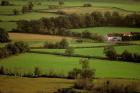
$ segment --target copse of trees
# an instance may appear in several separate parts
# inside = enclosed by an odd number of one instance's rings
[[[1,6],[6,6],[10,5],[10,4],[9,0],[1,0]]]
[[[140,61],[140,54],[134,53],[130,53],[129,51],[125,50],[121,53],[123,54],[117,54],[117,53],[113,46],[108,46],[104,48],[104,53],[106,56],[107,57],[111,60],[119,60],[123,61],[134,62],[139,63]]]
[[[116,51],[113,46],[106,46],[108,47],[104,47],[104,53],[109,59],[113,60],[117,59],[117,55]]]
[[[27,44],[26,44],[22,42],[17,42],[13,43],[10,43],[5,45],[5,47],[1,48],[0,49],[0,58],[4,58],[9,56],[18,54],[26,52],[30,50],[30,49]]]
[[[7,31],[6,31],[2,28],[0,28],[0,43],[10,42],[8,41],[10,41],[9,36]]]

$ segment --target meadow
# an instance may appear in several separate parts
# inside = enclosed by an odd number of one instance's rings
[[[69,71],[73,70],[73,68],[81,68],[81,65],[79,63],[81,57],[70,57],[66,56],[49,54],[45,54],[45,52],[58,53],[65,53],[65,49],[42,49],[39,47],[43,47],[44,43],[47,42],[51,43],[61,41],[64,37],[69,41],[69,46],[74,48],[74,54],[89,56],[94,56],[105,57],[105,54],[103,53],[104,47],[100,47],[103,46],[112,45],[112,43],[104,42],[98,42],[91,40],[86,39],[82,43],[78,43],[74,37],[68,37],[52,35],[33,34],[25,33],[14,33],[8,32],[10,38],[12,42],[19,41],[23,41],[31,47],[31,51],[40,52],[44,52],[44,54],[38,53],[29,53],[31,52],[26,53],[13,55],[6,58],[0,59],[0,67],[2,66],[10,71],[14,73],[29,74],[33,74],[36,67],[38,67],[42,74],[47,74],[47,75],[51,73],[55,74],[59,76],[67,76]],[[21,10],[24,5],[27,5],[28,1],[20,0],[11,0],[10,2],[15,5],[9,6],[0,6],[0,27],[3,28],[7,31],[9,31],[17,27],[16,21],[23,20],[38,20],[42,18],[42,17],[46,18],[62,16],[59,14],[54,13],[58,11],[63,11],[68,14],[76,13],[79,14],[84,14],[93,12],[98,11],[103,13],[107,11],[111,12],[116,11],[124,15],[132,13],[140,13],[140,2],[132,0],[92,0],[87,2],[84,0],[68,0],[64,2],[64,5],[58,7],[60,9],[49,9],[48,5],[60,5],[55,0],[53,1],[49,0],[45,1],[45,0],[42,1],[38,0],[42,3],[40,5],[34,4],[33,11],[22,14]],[[98,85],[107,80],[111,81],[118,85],[123,85],[133,83],[135,82],[140,86],[140,65],[139,63],[128,62],[122,61],[117,61],[105,60],[90,58],[89,63],[90,67],[95,71],[95,76],[93,81],[95,86]],[[56,91],[61,88],[68,88],[72,87],[75,81],[74,80],[57,78],[45,78],[41,77],[37,78],[30,78],[4,75],[0,75],[0,93],[52,93]],[[87,31],[95,33],[104,36],[110,33],[131,32],[140,32],[140,28],[116,27],[92,27],[90,28],[70,29],[70,31],[77,32],[82,32]],[[124,50],[128,50],[129,52],[134,53],[140,54],[140,41],[128,41],[128,43],[133,43],[138,45],[120,46],[114,46],[114,47],[118,54],[121,54]],[[91,3],[93,7],[82,7],[86,3]],[[20,14],[14,15],[13,9],[18,10]],[[0,48],[5,46],[4,45],[8,43],[0,43]],[[33,49],[38,47],[41,49]],[[139,92],[140,88],[139,86]]]
[[[12,72],[17,71],[23,73],[33,72],[33,71],[35,67],[39,67],[43,73],[53,72],[59,75],[63,75],[61,74],[67,75],[68,72],[74,68],[80,68],[79,62],[80,58],[72,57],[67,57],[59,56],[44,54],[43,54],[25,53],[20,55],[14,56],[4,59],[0,60],[0,66],[4,66],[6,68],[11,69]],[[91,68],[92,68],[96,70],[96,74],[95,77],[98,78],[123,78],[136,79],[140,79],[140,65],[135,63],[131,63],[114,61],[102,60],[95,59],[91,59],[89,60]]]
[[[16,22],[0,22],[0,27],[6,30],[7,31],[9,31],[17,27],[17,26]]]
[[[104,36],[110,33],[115,33],[128,32],[140,32],[140,29],[138,28],[134,28],[120,27],[93,27],[91,28],[87,28],[75,29],[71,29],[71,31],[81,32],[86,31],[87,31],[99,34],[100,35]]]
[[[97,48],[78,48],[74,49],[74,54],[76,54],[88,56],[94,56],[105,57],[105,54],[103,53],[104,49],[104,47],[101,47]],[[133,45],[129,46],[116,46],[114,47],[117,53],[119,54],[123,53],[124,50],[127,50],[131,53],[138,53],[139,55],[140,51],[140,46],[138,45]],[[32,49],[32,51],[42,52],[46,53],[44,52],[58,53],[65,53],[65,49]]]

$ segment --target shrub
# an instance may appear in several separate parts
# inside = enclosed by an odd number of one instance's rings
[[[86,3],[82,6],[85,7],[92,7],[92,4],[90,3]]]
[[[68,78],[71,79],[77,79],[78,78],[78,74],[79,76],[81,72],[81,69],[74,68],[73,70],[68,73]]]
[[[68,47],[67,49],[66,47],[65,54],[65,55],[70,56],[74,54],[74,48],[70,47]]]
[[[95,74],[93,69],[90,69],[89,64],[89,63],[88,59],[81,59],[80,61],[81,67],[82,65],[81,72],[79,75],[79,76],[76,81],[74,85],[75,88],[79,89],[83,89],[90,90],[93,86],[92,80],[94,75]]]
[[[2,28],[0,28],[0,43],[10,42],[8,41],[10,41],[9,37],[8,32],[7,32]]]
[[[104,47],[104,53],[106,56],[107,57],[112,60],[117,59],[117,54],[115,49],[113,49],[115,48],[111,46],[108,46]]]

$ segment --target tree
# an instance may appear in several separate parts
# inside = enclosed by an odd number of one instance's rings
[[[6,31],[2,28],[0,28],[0,43],[10,42],[8,41],[10,41],[9,36],[7,31]]]
[[[126,50],[121,54],[122,60],[127,61],[132,61],[133,59],[132,54]]]
[[[115,49],[113,48],[115,47],[109,46],[105,47],[104,48],[104,53],[106,56],[107,57],[112,60],[117,58],[117,54]]]
[[[90,68],[88,59],[82,59],[81,58],[80,63],[82,67],[81,68],[81,72],[78,78],[75,83],[75,88],[84,89],[89,90],[87,89],[91,89],[93,86],[92,80],[95,73],[94,71],[96,71]]]
[[[69,45],[68,41],[66,39],[62,39],[59,44],[59,47],[62,48],[67,48]]]
[[[1,0],[1,6],[6,6],[10,5],[10,4],[9,0]]]
[[[33,2],[29,2],[28,5],[28,11],[32,11],[33,9],[33,5],[34,7]]]
[[[41,75],[41,70],[37,67],[35,67],[34,72],[34,76],[37,77]]]
[[[58,2],[60,6],[64,5],[64,1],[63,0],[59,0],[59,2]]]
[[[70,55],[74,54],[74,48],[70,47],[68,47],[67,49],[66,47],[65,54],[65,55],[72,56]]]
[[[23,6],[21,11],[23,14],[27,12],[28,12],[28,7],[27,6]]]
[[[16,8],[15,10],[14,8],[13,13],[15,15],[19,14],[19,12]]]

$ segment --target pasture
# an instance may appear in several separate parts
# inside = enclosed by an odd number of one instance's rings
[[[103,53],[104,49],[104,47],[101,47],[97,48],[78,48],[74,49],[74,54],[77,54],[87,56],[94,56],[105,57],[105,54]],[[140,51],[140,46],[138,45],[132,45],[130,46],[116,46],[114,47],[117,53],[120,54],[125,50],[127,50],[131,53],[138,53],[139,55]],[[65,49],[32,49],[32,51],[44,52],[59,53],[65,53]]]
[[[39,67],[43,73],[53,72],[59,75],[63,75],[61,74],[67,75],[68,72],[74,68],[78,68],[80,67],[79,62],[80,58],[72,57],[55,56],[53,55],[43,54],[25,53],[20,55],[14,56],[4,59],[0,60],[0,66],[4,66],[6,68],[11,69],[12,72],[17,71],[21,73],[26,73],[33,72],[33,71],[35,67]],[[119,61],[120,62],[116,61],[101,60],[95,59],[90,59],[90,66],[96,70],[96,74],[95,77],[102,78],[129,78],[140,79],[140,64],[123,62]]]
[[[7,31],[9,31],[17,27],[17,26],[16,22],[0,22],[0,27],[6,30]]]
[[[127,32],[140,32],[140,29],[138,28],[134,28],[120,27],[94,27],[92,28],[87,28],[75,29],[71,29],[71,31],[72,31],[80,32],[87,31],[99,34],[100,35],[104,36],[110,33],[114,33]]]

